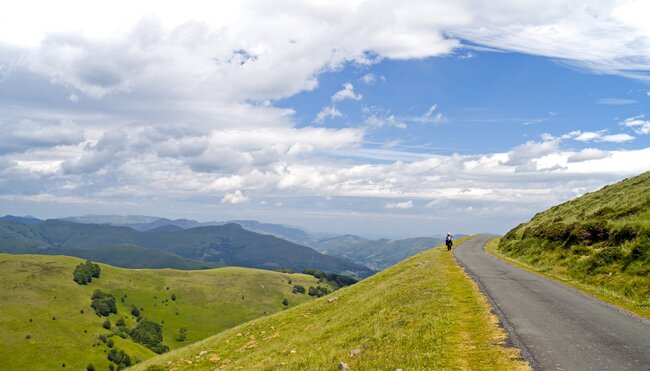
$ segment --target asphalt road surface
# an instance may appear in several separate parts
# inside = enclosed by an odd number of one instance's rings
[[[492,235],[480,235],[460,245],[453,251],[456,257],[478,284],[493,306],[509,334],[512,344],[522,350],[523,357],[537,370],[650,370],[650,321],[643,320],[572,288],[516,267],[487,253],[483,248]]]

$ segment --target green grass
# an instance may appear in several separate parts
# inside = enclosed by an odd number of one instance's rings
[[[159,322],[164,321],[164,342],[173,350],[255,318],[284,310],[282,300],[287,297],[290,307],[310,300],[309,296],[290,293],[294,283],[305,286],[316,285],[317,280],[311,276],[232,267],[199,271],[157,270],[130,270],[101,265],[101,276],[86,286],[78,286],[72,279],[74,267],[82,261],[77,258],[58,256],[22,255],[0,254],[0,370],[48,370],[61,368],[64,362],[67,369],[81,370],[90,362],[99,370],[108,370],[107,345],[95,346],[99,334],[111,334],[101,327],[104,317],[98,317],[90,307],[92,291],[96,289],[111,293],[117,298],[118,314],[109,317],[113,324],[122,316],[130,327],[136,322],[130,314],[131,304],[144,309],[142,313],[146,318]],[[152,357],[154,353],[140,345],[114,336],[115,346],[142,360]],[[187,327],[187,340],[182,343],[174,341],[181,327]],[[171,300],[171,293],[176,293],[176,301]],[[125,295],[124,303],[119,299]]]
[[[477,287],[455,261],[452,254],[444,249],[436,248],[421,253],[352,286],[340,290],[330,295],[277,314],[249,322],[189,346],[152,359],[136,366],[135,370],[236,369],[337,369],[340,362],[345,362],[353,369],[477,369],[527,369],[527,365],[519,359],[518,350],[502,347],[505,334]]]
[[[557,206],[538,214],[529,222],[520,225],[506,234],[499,243],[498,251],[506,257],[535,270],[571,283],[595,295],[624,307],[644,317],[650,317],[650,171]]]

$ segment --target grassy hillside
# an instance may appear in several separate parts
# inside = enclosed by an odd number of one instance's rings
[[[420,252],[428,249],[441,243],[442,240],[433,238],[423,237],[395,240],[386,239],[372,240],[353,235],[345,235],[319,241],[313,244],[314,248],[322,253],[335,256],[343,257],[364,265],[376,270],[384,269]]]
[[[455,262],[453,256],[444,249],[431,249],[383,271],[365,280],[327,296],[272,316],[252,321],[192,345],[150,360],[137,366],[136,370],[284,369],[296,369],[331,370],[338,369],[340,362],[345,362],[353,369],[382,370],[413,369],[526,369],[526,364],[516,360],[518,355],[514,349],[500,346],[504,336],[487,304],[473,282]]]
[[[183,346],[255,318],[284,310],[283,299],[287,299],[288,308],[309,300],[308,294],[292,294],[293,285],[317,286],[315,277],[299,274],[286,274],[261,270],[231,267],[200,271],[156,270],[131,270],[102,265],[100,278],[83,287],[72,281],[74,268],[82,260],[70,257],[54,256],[0,254],[0,370],[43,370],[60,369],[64,362],[67,369],[81,370],[90,362],[99,370],[107,370],[109,364],[105,353],[110,349],[98,340],[98,334],[112,334],[101,326],[105,319],[96,315],[90,305],[93,290],[98,289],[113,294],[117,299],[117,315],[112,314],[109,318],[114,326],[119,318],[124,318],[129,328],[136,323],[130,312],[132,305],[137,306],[145,318],[163,323],[163,342],[172,349]],[[131,341],[113,335],[114,346],[142,360],[155,356],[152,351]],[[188,329],[185,342],[176,342],[181,327]]]
[[[94,250],[119,245],[123,251],[129,247],[164,250],[168,262],[180,263],[170,267],[177,268],[184,268],[188,262],[181,259],[205,262],[212,266],[239,266],[274,270],[284,268],[300,271],[309,268],[335,273],[364,277],[369,275],[373,272],[366,267],[341,258],[324,255],[308,247],[295,244],[273,236],[260,234],[246,230],[237,224],[203,227],[181,230],[158,229],[144,232],[140,232],[127,227],[119,227],[107,225],[74,223],[60,220],[48,220],[38,224],[26,224],[9,221],[0,221],[0,251],[15,253],[24,253],[71,254],[77,256],[86,256],[79,253],[72,254],[77,250]],[[149,254],[142,254],[142,251],[131,251],[130,267],[150,267]],[[118,265],[122,260],[112,258],[112,254],[97,255],[97,261]],[[176,255],[177,259],[171,259],[170,254]]]
[[[626,303],[629,308],[641,314],[650,316],[650,171],[559,205],[536,215],[530,222],[522,224],[508,233],[502,238],[498,248],[504,255],[542,271],[585,286],[590,291],[618,302]]]

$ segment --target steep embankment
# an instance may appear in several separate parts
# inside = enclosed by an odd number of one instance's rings
[[[342,361],[354,369],[522,369],[527,366],[516,359],[517,351],[499,345],[505,336],[484,299],[468,276],[456,264],[452,255],[445,250],[437,248],[421,253],[352,286],[340,290],[330,295],[277,314],[247,323],[190,346],[155,358],[136,366],[136,370],[231,369],[337,369]]]
[[[131,309],[134,305],[143,317],[162,324],[163,343],[171,349],[175,349],[263,315],[270,314],[309,300],[308,294],[292,294],[294,285],[301,285],[307,288],[318,285],[316,278],[301,274],[289,274],[260,270],[230,267],[199,271],[157,270],[130,270],[101,265],[101,275],[83,287],[73,281],[73,270],[82,260],[76,258],[57,256],[17,255],[0,254],[0,370],[48,370],[61,368],[64,363],[67,369],[82,370],[91,362],[97,370],[107,370],[109,365],[106,352],[110,351],[108,345],[97,338],[103,334],[113,341],[113,347],[123,350],[133,358],[144,360],[156,354],[131,340],[111,335],[121,317],[130,329],[137,323]],[[97,289],[112,294],[116,299],[117,313],[106,317],[99,317],[90,306],[92,292]],[[186,329],[186,340],[177,342],[182,327]],[[102,325],[107,317],[111,323],[111,330],[104,329]]]
[[[498,250],[506,256],[544,272],[584,286],[589,291],[623,305],[643,315],[650,316],[650,171],[575,199],[538,214],[529,222],[520,225],[506,234],[501,240]]]

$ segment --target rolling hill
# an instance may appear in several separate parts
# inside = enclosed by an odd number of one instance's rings
[[[303,369],[328,370],[339,369],[341,361],[353,369],[382,370],[410,369],[527,369],[527,365],[518,360],[518,350],[503,347],[505,333],[499,326],[487,303],[473,282],[455,262],[453,256],[445,250],[437,248],[421,253],[356,284],[319,299],[271,316],[258,319],[228,330],[187,347],[156,357],[136,366],[134,370],[143,370],[284,369]]]
[[[538,214],[528,222],[520,225],[509,232],[501,239],[498,250],[506,256],[541,271],[585,286],[589,291],[618,302],[627,303],[631,310],[650,315],[650,171],[636,177],[630,178],[554,207]]]
[[[137,323],[131,311],[134,305],[145,318],[162,324],[163,342],[172,350],[258,317],[277,312],[310,300],[310,296],[292,292],[294,285],[317,286],[317,278],[301,274],[288,274],[254,269],[230,267],[199,271],[159,270],[130,270],[101,265],[101,275],[83,287],[73,281],[73,272],[80,259],[61,256],[21,255],[0,254],[0,370],[49,370],[62,368],[80,370],[91,364],[98,370],[108,370],[107,352],[112,349],[97,337],[102,334],[112,341],[113,347],[123,350],[133,358],[144,360],[155,355],[152,351],[128,338],[124,339],[112,333],[121,317],[129,328]],[[102,327],[105,317],[97,316],[90,307],[92,292],[97,289],[115,295],[117,312],[108,317],[112,325],[111,331]],[[186,340],[177,342],[181,328],[186,328]]]
[[[179,268],[202,266],[237,266],[276,270],[281,269],[289,269],[299,271],[310,268],[333,273],[362,277],[372,274],[371,270],[366,267],[341,258],[324,255],[310,248],[292,243],[270,235],[264,235],[249,231],[236,224],[201,227],[180,230],[176,228],[163,227],[143,232],[126,227],[120,227],[102,224],[87,224],[58,220],[47,220],[37,224],[27,224],[11,221],[0,221],[0,251],[15,253],[64,254],[85,257],[93,257],[101,262],[123,266],[124,258],[99,251],[87,252],[82,250],[114,249],[119,245],[122,252],[133,257],[129,262],[129,267],[151,267],[152,261],[166,261],[170,267]],[[150,258],[156,256],[153,249],[162,250],[161,255],[166,259]]]

